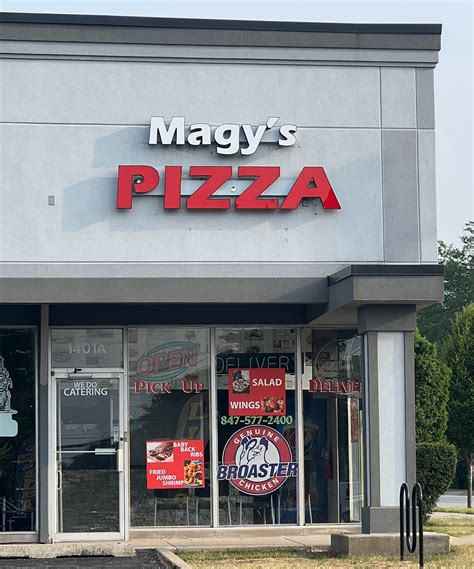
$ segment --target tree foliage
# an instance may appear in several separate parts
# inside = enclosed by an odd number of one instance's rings
[[[466,462],[468,492],[467,497],[467,506],[472,508],[472,467],[474,459],[474,302],[455,315],[451,335],[446,345],[446,358],[452,370],[452,378],[450,390],[448,430],[448,437],[457,447]]]
[[[448,438],[466,455],[474,453],[474,302],[467,306],[454,317],[452,332],[446,346],[446,355],[447,361],[452,371],[452,378],[450,390],[448,430]]]
[[[418,443],[425,443],[446,442],[445,434],[448,420],[448,408],[450,376],[450,370],[438,354],[437,347],[427,339],[422,336],[417,330],[415,334],[415,394],[416,416],[416,437]]]
[[[465,225],[459,248],[440,241],[438,245],[439,262],[445,266],[445,298],[443,304],[426,310],[418,316],[418,324],[421,334],[427,337],[431,342],[442,343],[449,334],[453,317],[461,308],[474,301],[474,222],[471,221]]]
[[[453,445],[445,443],[421,443],[417,445],[416,453],[417,467],[417,481],[422,485],[425,518],[429,517],[440,496],[443,495],[450,486],[453,480],[455,472],[457,454],[456,449]]]

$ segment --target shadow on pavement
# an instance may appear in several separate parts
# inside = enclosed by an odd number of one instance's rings
[[[16,569],[33,567],[43,569],[71,569],[88,567],[90,568],[131,569],[135,568],[140,569],[166,569],[160,558],[154,550],[137,550],[137,557],[61,557],[54,559],[0,559],[0,568],[5,569]]]

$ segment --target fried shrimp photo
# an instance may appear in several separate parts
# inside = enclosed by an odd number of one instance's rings
[[[187,485],[194,486],[202,486],[202,463],[198,461],[185,461],[184,468],[184,480]]]

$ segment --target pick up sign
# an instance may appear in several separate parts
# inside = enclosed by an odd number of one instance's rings
[[[286,402],[285,369],[281,368],[268,369],[254,368],[231,368],[228,373],[229,389],[229,407],[228,412],[230,416],[274,416],[286,415]]]

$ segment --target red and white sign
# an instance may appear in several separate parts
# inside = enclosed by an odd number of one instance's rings
[[[222,464],[217,467],[217,480],[228,480],[232,485],[243,493],[253,495],[263,495],[271,493],[280,487],[290,477],[296,477],[298,473],[298,464],[292,461],[292,454],[289,444],[282,434],[272,428],[259,426],[241,428],[229,438],[223,451]]]
[[[239,166],[237,170],[237,178],[253,179],[248,186],[235,200],[235,210],[293,210],[298,208],[302,200],[316,198],[320,199],[324,209],[341,209],[340,205],[323,167],[303,167],[288,193],[284,198],[281,204],[278,198],[261,197],[280,176],[280,166]],[[227,197],[215,197],[214,193],[233,177],[233,166],[189,166],[188,177],[205,180],[186,200],[186,209],[227,210],[231,208],[231,199]],[[160,173],[154,167],[147,165],[118,165],[117,209],[132,209],[132,196],[152,192],[160,185]],[[182,166],[165,166],[163,178],[164,190],[164,209],[176,210],[181,208]]]
[[[146,442],[147,489],[172,489],[205,488],[204,455],[204,440],[151,440]]]
[[[285,369],[281,368],[270,369],[252,368],[231,368],[228,374],[228,382],[229,404],[228,412],[230,416],[263,416],[286,415],[286,402]]]

